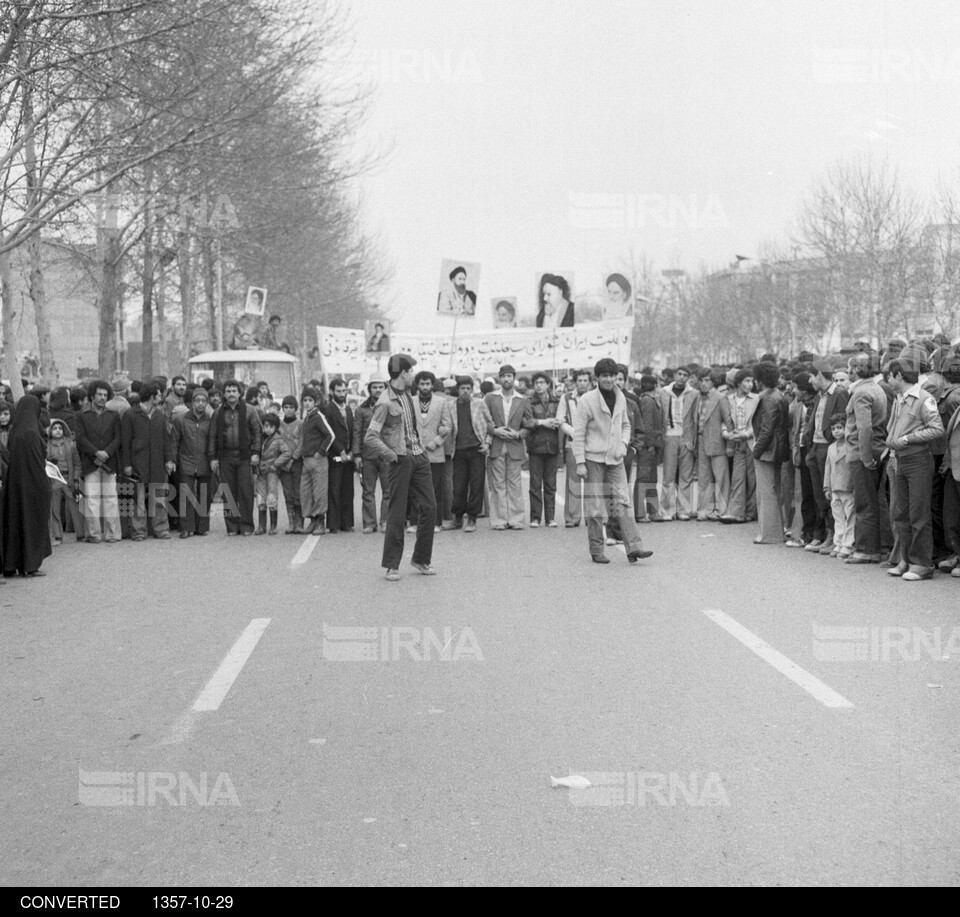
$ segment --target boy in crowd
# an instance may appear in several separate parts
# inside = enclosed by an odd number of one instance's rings
[[[292,455],[284,439],[279,433],[280,419],[275,413],[267,413],[262,420],[263,436],[260,461],[257,467],[256,496],[258,511],[258,527],[254,535],[277,535],[278,503],[280,484],[280,472],[288,470],[292,460]],[[269,511],[269,531],[265,526]]]
[[[853,483],[849,467],[847,463],[845,434],[846,414],[837,412],[829,420],[833,440],[828,447],[825,465],[823,489],[825,497],[829,501],[835,526],[834,533],[834,547],[829,555],[845,560],[852,555],[854,543],[855,518]]]
[[[63,525],[68,515],[73,523],[73,529],[77,536],[77,541],[82,540],[79,506],[76,500],[81,491],[81,461],[75,442],[72,437],[67,436],[67,423],[60,419],[54,419],[50,424],[47,448],[47,460],[57,466],[65,483],[56,480],[52,482],[52,491],[50,527],[51,542],[55,546],[62,544],[64,529]]]
[[[289,394],[283,398],[281,405],[282,415],[278,432],[286,444],[291,454],[291,464],[285,469],[280,469],[279,476],[286,506],[288,526],[284,534],[297,534],[301,529],[303,520],[301,510],[300,493],[303,462],[301,458],[292,458],[298,446],[302,422],[297,415],[299,405],[295,396]]]

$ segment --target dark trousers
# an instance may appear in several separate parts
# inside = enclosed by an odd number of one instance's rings
[[[390,500],[382,559],[382,566],[388,569],[398,569],[402,558],[404,543],[405,517],[409,498],[418,511],[416,542],[412,562],[427,564],[431,563],[436,517],[436,505],[430,463],[425,455],[402,455],[390,466],[389,477]]]
[[[338,462],[331,459],[329,463],[328,492],[328,507],[326,521],[328,532],[332,534],[341,531],[352,529],[354,525],[354,464],[350,462]]]
[[[295,459],[287,470],[280,471],[279,476],[285,502],[288,522],[292,524],[296,520],[301,518],[300,490],[303,464],[302,459]]]
[[[867,469],[859,459],[847,459],[854,489],[855,529],[854,551],[858,553],[871,554],[879,554],[881,549],[880,528],[880,500],[879,495],[882,473],[882,468],[878,462],[873,469]]]
[[[431,462],[430,469],[434,492],[434,499],[436,506],[436,514],[435,525],[441,524],[442,516],[442,510],[444,499],[445,475],[445,463]]]
[[[530,515],[531,521],[543,521],[547,523],[553,521],[555,516],[556,486],[558,459],[558,455],[542,454],[529,454],[529,481]]]
[[[881,474],[881,483],[879,493],[881,551],[890,554],[895,544],[894,526],[895,506],[895,497],[893,481],[894,474],[891,462],[886,461]]]
[[[897,455],[897,467],[894,479],[895,495],[895,528],[900,550],[900,559],[915,567],[933,567],[932,508],[931,504],[934,461],[931,453],[927,451],[903,456]]]
[[[934,461],[934,470],[931,484],[932,488],[931,502],[932,510],[932,522],[933,554],[935,562],[942,560],[951,553],[946,544],[943,516],[944,486],[944,478],[937,471],[943,461],[943,455],[933,455]]]
[[[224,493],[224,519],[228,533],[235,534],[245,530],[252,532],[254,528],[253,517],[254,491],[251,461],[242,459],[238,456],[224,456],[220,459],[219,472],[220,483]]]
[[[474,520],[482,513],[483,507],[486,465],[486,456],[480,452],[478,447],[460,449],[455,453],[453,461],[453,491],[452,514],[455,519],[459,519],[465,514]]]
[[[947,545],[950,551],[960,556],[960,483],[952,477],[952,473],[948,471],[943,480],[944,489],[943,510],[942,508],[944,532]]]
[[[211,499],[212,495],[210,477],[191,475],[180,473],[180,481],[179,496],[177,507],[180,518],[180,529],[189,533],[201,534],[209,531]]]
[[[389,508],[389,466],[385,459],[379,458],[364,458],[362,462],[362,503],[361,507],[363,527],[377,529],[378,519],[376,499],[376,487],[379,480],[381,491],[381,499],[379,521],[385,525]]]
[[[170,504],[174,506],[179,510],[180,504],[180,496],[181,478],[178,469],[171,474],[168,474],[168,492]],[[170,513],[168,522],[171,530],[177,531],[180,527],[180,517],[178,513]]]
[[[781,464],[781,510],[784,522],[784,526],[792,532],[795,513],[797,509],[795,505],[796,469],[792,461],[789,459]]]
[[[806,449],[800,448],[801,462],[798,468],[801,481],[801,504],[802,536],[804,540],[808,542],[814,539],[822,537],[822,532],[818,534],[816,528],[818,516],[813,490],[813,485],[810,470],[806,462]]]
[[[453,456],[446,456],[444,466],[444,474],[443,495],[442,512],[438,509],[438,515],[441,520],[448,521],[452,519],[453,515],[452,511],[453,495]]]
[[[823,492],[823,482],[828,445],[823,443],[814,443],[807,449],[806,464],[810,474],[813,499],[815,500],[816,518],[814,537],[823,540],[827,539],[832,540],[834,528],[830,502]]]

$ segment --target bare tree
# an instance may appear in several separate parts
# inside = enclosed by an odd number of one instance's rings
[[[842,340],[852,334],[865,334],[878,343],[891,331],[908,322],[910,310],[919,292],[919,278],[916,259],[922,215],[921,206],[913,194],[903,188],[897,172],[884,161],[877,163],[869,159],[858,159],[848,162],[838,162],[819,182],[801,208],[797,241],[810,253],[824,259],[834,311],[833,320]]]

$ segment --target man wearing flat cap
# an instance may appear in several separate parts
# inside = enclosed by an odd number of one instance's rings
[[[475,314],[476,302],[476,296],[474,292],[467,289],[467,272],[465,267],[461,265],[450,271],[448,277],[451,287],[439,293],[437,311],[442,314],[471,316]]]
[[[574,419],[573,450],[579,476],[585,480],[585,498],[589,552],[594,563],[605,564],[611,562],[604,552],[603,524],[609,515],[619,519],[626,554],[630,563],[652,555],[652,551],[644,549],[630,504],[630,489],[623,461],[632,437],[633,430],[625,396],[616,385],[617,363],[605,357],[596,364],[595,371],[598,387],[580,397]]]
[[[389,384],[378,400],[363,443],[377,456],[383,458],[389,464],[389,489],[390,499],[382,559],[386,580],[400,580],[399,568],[403,553],[405,521],[408,499],[417,511],[417,534],[411,565],[422,575],[436,575],[431,565],[435,523],[437,510],[430,464],[420,439],[416,410],[408,391],[413,383],[413,371],[416,361],[407,354],[393,354],[388,361]]]
[[[491,527],[496,530],[525,528],[525,517],[521,469],[526,456],[525,439],[533,418],[530,402],[515,390],[516,369],[511,365],[505,364],[499,369],[500,392],[492,392],[484,397],[487,419],[487,442],[489,446],[489,511]]]

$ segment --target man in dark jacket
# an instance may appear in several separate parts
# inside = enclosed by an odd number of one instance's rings
[[[636,521],[662,521],[657,490],[658,467],[663,457],[663,427],[662,402],[656,391],[657,379],[651,375],[643,375],[640,384],[639,411],[640,421],[633,444],[636,452],[636,480],[634,498],[634,509]]]
[[[321,392],[312,386],[302,392],[301,400],[305,414],[301,428],[299,443],[294,452],[294,460],[302,457],[303,465],[301,480],[301,503],[303,518],[302,534],[322,535],[326,532],[325,523],[329,500],[329,453],[334,441],[334,434],[325,416],[320,409]]]
[[[534,391],[530,397],[531,415],[524,423],[528,431],[527,446],[529,467],[530,527],[539,527],[542,519],[546,526],[555,527],[555,506],[557,473],[559,450],[559,433],[560,421],[557,417],[559,399],[552,391],[552,382],[545,372],[536,372],[533,377]]]
[[[193,535],[204,536],[209,535],[209,517],[211,501],[210,482],[210,465],[207,456],[207,449],[211,420],[207,415],[208,396],[206,390],[199,386],[193,391],[191,411],[173,417],[172,433],[168,440],[168,470],[172,463],[179,472],[181,486],[179,496],[178,512],[181,516],[180,539]]]
[[[218,475],[225,492],[225,522],[228,535],[254,535],[253,502],[254,496],[252,470],[259,462],[262,439],[262,430],[257,410],[244,404],[241,398],[241,384],[235,380],[227,380],[223,388],[224,402],[211,422],[207,453],[213,474]]]
[[[886,426],[888,414],[887,396],[874,377],[878,367],[876,357],[868,353],[859,353],[851,361],[851,370],[856,378],[850,388],[846,408],[845,449],[854,489],[855,525],[854,553],[844,561],[848,564],[868,564],[881,562],[881,523],[880,490],[883,469],[881,458],[885,450]]]
[[[167,420],[161,408],[163,393],[156,383],[150,382],[141,388],[139,403],[123,414],[121,422],[122,455],[125,475],[137,481],[132,520],[132,541],[143,541],[148,533],[148,524],[157,539],[166,540],[170,538],[167,504],[167,470],[164,465],[167,449]]]
[[[101,542],[101,532],[108,543],[119,542],[121,535],[117,487],[118,455],[121,444],[120,415],[106,409],[106,404],[113,396],[113,391],[108,382],[97,380],[88,385],[88,394],[91,404],[79,414],[77,444],[81,456],[83,480],[85,529],[88,543]]]
[[[335,378],[329,384],[330,400],[322,410],[334,434],[334,440],[329,452],[327,529],[330,534],[352,531],[354,523],[353,503],[354,499],[354,466],[351,453],[355,420],[352,409],[346,404],[347,386],[343,379]]]

